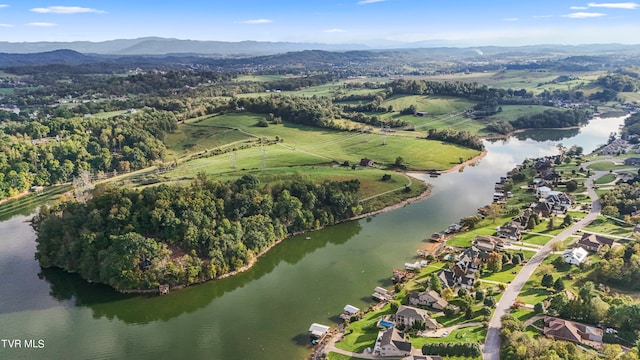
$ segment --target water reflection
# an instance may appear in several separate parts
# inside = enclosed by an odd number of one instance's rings
[[[282,262],[294,265],[311,253],[330,244],[341,245],[363,230],[360,222],[350,221],[316,232],[293,237],[276,246],[258,261],[256,265],[245,272],[229,278],[213,281],[176,291],[164,296],[124,295],[105,285],[89,283],[76,274],[70,274],[56,268],[42,269],[37,276],[49,283],[51,296],[61,302],[71,302],[71,306],[91,308],[94,318],[105,317],[109,319],[118,319],[129,324],[143,324],[158,320],[166,321],[186,313],[191,313],[206,306],[216,299],[270,273]],[[20,308],[12,311],[30,310],[28,308]]]

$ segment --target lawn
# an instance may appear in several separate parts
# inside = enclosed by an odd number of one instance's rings
[[[588,168],[596,171],[606,171],[620,169],[627,168],[630,166],[623,165],[619,165],[611,161],[602,161],[600,162],[593,163],[589,165],[588,164]]]
[[[480,279],[484,280],[493,281],[504,283],[509,283],[515,278],[517,274],[522,268],[521,264],[516,266],[509,264],[508,265],[504,265],[502,271],[496,273],[484,272],[480,278]]]
[[[426,343],[440,343],[444,342],[449,343],[472,343],[483,342],[486,337],[487,328],[483,326],[475,326],[453,330],[447,337],[438,338],[416,337],[410,339],[413,347],[421,349]]]
[[[349,360],[360,359],[358,358],[352,357],[345,355],[339,354],[334,352],[330,352],[327,357],[327,360]]]
[[[384,315],[389,315],[393,313],[390,304],[386,304],[381,310],[368,313],[362,320],[352,323],[347,327],[344,339],[336,343],[336,347],[343,350],[359,353],[363,352],[367,347],[373,347],[379,330],[376,326],[376,324],[380,317]]]
[[[522,242],[528,244],[540,245],[544,245],[552,239],[552,237],[539,235],[531,234],[524,234],[522,238]]]
[[[583,230],[587,232],[592,232],[611,235],[626,237],[630,237],[632,233],[633,227],[632,225],[624,226],[620,223],[602,216],[598,216],[592,223],[586,226]]]
[[[542,112],[551,108],[547,106],[535,105],[501,105],[502,111],[494,115],[487,118],[486,121],[488,122],[496,120],[499,121],[508,121],[515,120],[520,117],[542,113]]]
[[[250,136],[239,131],[232,129],[199,125],[186,123],[187,124],[180,125],[176,131],[167,135],[164,142],[169,151],[169,156],[179,157],[190,153],[197,152],[222,146],[227,144],[250,139]]]
[[[617,177],[616,174],[607,174],[595,180],[595,184],[599,185],[606,184],[613,182],[616,178]]]

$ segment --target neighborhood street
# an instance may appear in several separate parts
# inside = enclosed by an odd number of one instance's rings
[[[514,280],[510,283],[496,307],[496,309],[490,321],[484,348],[483,359],[488,360],[499,360],[501,340],[499,336],[501,325],[501,317],[509,312],[511,306],[514,302],[526,282],[543,260],[552,253],[554,243],[563,241],[574,233],[590,223],[597,217],[600,212],[601,207],[597,195],[591,186],[595,180],[609,172],[601,171],[596,171],[591,177],[586,180],[587,190],[589,196],[592,201],[591,211],[582,219],[566,229],[557,235],[546,244],[525,264]]]

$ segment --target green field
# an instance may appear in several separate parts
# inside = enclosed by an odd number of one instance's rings
[[[235,81],[240,82],[264,82],[284,80],[285,79],[292,78],[291,76],[281,75],[241,75],[236,78]]]
[[[613,182],[616,178],[616,174],[607,174],[595,180],[595,184],[599,185],[606,184]]]
[[[507,121],[515,120],[520,117],[542,113],[543,111],[551,109],[551,107],[538,105],[501,105],[502,111],[495,115],[486,118],[487,123],[494,120]]]
[[[165,144],[169,150],[171,155],[177,157],[185,155],[192,152],[197,152],[222,146],[227,144],[249,139],[252,137],[242,133],[237,130],[192,124],[187,123],[180,125],[176,131],[167,135],[165,139]]]
[[[377,165],[382,166],[393,164],[398,156],[403,158],[408,170],[443,170],[459,163],[459,159],[467,160],[479,155],[478,151],[438,141],[432,141],[404,136],[399,136],[375,134],[367,134],[326,129],[288,123],[274,125],[264,128],[255,125],[263,116],[249,113],[233,113],[220,116],[206,117],[197,122],[197,125],[210,127],[215,126],[237,128],[257,137],[265,137],[272,140],[278,137],[283,140],[281,146],[289,148],[291,154],[298,152],[325,161],[335,160],[340,163],[347,161],[351,163],[359,163],[360,159],[365,157],[373,160]],[[244,167],[255,167],[251,164]]]

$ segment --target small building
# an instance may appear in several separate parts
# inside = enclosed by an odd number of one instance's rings
[[[403,282],[407,277],[407,273],[408,272],[397,269],[394,269],[393,272],[393,276],[392,274],[391,280],[395,283]]]
[[[536,194],[538,198],[546,198],[552,190],[550,187],[545,186],[541,186],[536,189]]]
[[[640,158],[628,158],[624,160],[624,165],[633,166],[640,166]]]
[[[366,158],[361,158],[360,162],[360,166],[363,166],[370,167],[374,166],[374,164],[373,160]]]
[[[400,332],[394,327],[385,330],[381,330],[378,334],[374,348],[374,354],[375,354],[381,357],[402,357],[409,356],[413,349],[410,341],[406,340],[404,333]]]
[[[445,234],[437,232],[433,234],[432,234],[430,238],[430,241],[435,242],[441,242],[445,240]]]
[[[354,306],[348,304],[344,307],[343,312],[340,316],[343,320],[350,320],[353,316],[357,316],[360,312],[360,309]]]
[[[474,239],[472,243],[474,246],[480,250],[491,252],[497,250],[502,250],[506,246],[507,240],[503,238],[493,236],[489,236],[477,235]]]
[[[602,346],[603,330],[593,326],[586,325],[581,323],[570,321],[548,316],[544,317],[544,328],[543,333],[558,339],[572,342],[578,344],[587,345],[598,349]]]
[[[580,247],[576,247],[578,248],[568,249],[563,252],[563,258],[565,262],[574,265],[578,265],[582,263],[586,260],[588,256],[588,251]]]
[[[583,248],[588,251],[595,252],[599,251],[601,247],[605,246],[613,247],[615,243],[615,240],[610,238],[594,234],[584,233],[582,237],[577,244],[579,246]]]
[[[378,301],[384,302],[392,300],[392,296],[389,294],[387,289],[380,287],[376,287],[372,295],[372,298]]]
[[[324,325],[316,323],[312,323],[308,331],[309,335],[311,339],[312,343],[314,343],[322,339],[328,332],[330,328],[329,326]]]
[[[428,112],[416,112],[416,116],[421,117],[425,117],[429,115]]]

